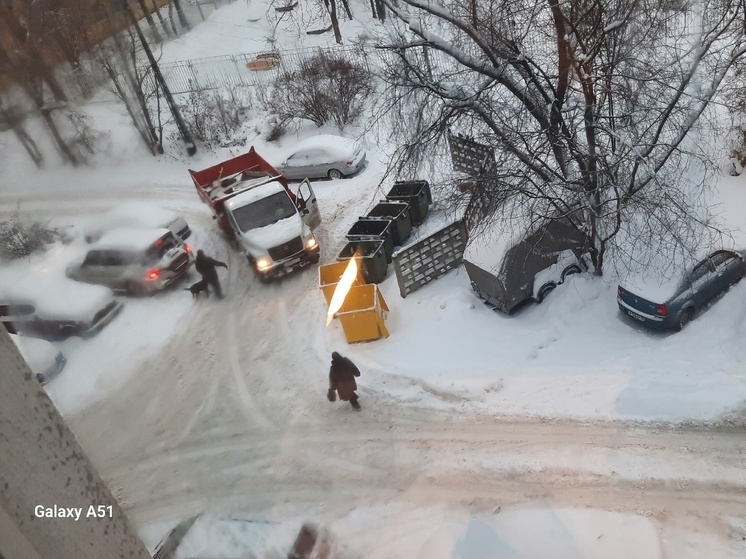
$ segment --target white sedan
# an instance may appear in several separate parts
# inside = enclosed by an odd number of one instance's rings
[[[276,167],[287,179],[294,180],[325,178],[334,179],[339,179],[355,175],[367,165],[366,152],[353,141],[339,136],[326,134],[314,136],[304,140],[295,145],[284,160]]]

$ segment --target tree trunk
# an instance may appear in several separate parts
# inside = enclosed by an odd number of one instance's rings
[[[206,19],[204,14],[201,8],[201,4],[199,0],[195,0],[195,3],[196,5],[202,20],[203,21],[207,20]]]
[[[168,16],[172,30],[175,35],[178,35],[177,29],[175,23],[173,15],[173,3],[169,1],[168,12]]]
[[[375,0],[377,11],[377,16],[380,21],[383,22],[385,21],[385,5],[383,1],[384,0]]]
[[[155,13],[158,19],[161,26],[167,35],[171,35],[171,31],[170,31],[164,18],[161,13],[159,8],[157,4],[157,0],[151,0],[153,8],[153,13]],[[173,34],[176,34],[175,29]],[[170,2],[169,5],[170,7]]]
[[[136,0],[152,32],[154,40],[159,43],[163,41],[162,37],[158,31],[157,27],[148,9],[143,0]]]
[[[22,119],[3,106],[0,110],[0,121],[13,130],[13,132],[36,166],[40,169],[43,165],[43,156],[34,140],[30,136],[22,124]]]
[[[81,164],[81,160],[73,151],[63,138],[58,127],[51,114],[51,110],[42,106],[37,102],[40,113],[61,155],[74,166],[77,166]]]
[[[349,5],[349,1],[347,0],[341,0],[347,16],[349,20],[352,20],[353,18]]]
[[[130,99],[120,81],[115,68],[107,61],[103,64],[105,70],[116,90],[118,96],[123,102],[130,117],[132,122],[143,142],[154,156],[156,152],[157,139],[152,136],[146,128],[144,128],[138,119],[134,108],[131,103]]]
[[[190,29],[189,23],[182,9],[180,0],[171,0],[175,6],[176,10],[179,20],[181,26],[185,29]]]
[[[336,4],[336,0],[329,0],[329,6],[331,19],[335,37],[336,44],[342,44],[342,38],[337,15]]]

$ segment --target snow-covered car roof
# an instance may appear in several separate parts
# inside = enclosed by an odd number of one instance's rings
[[[100,249],[123,249],[137,251],[147,249],[163,236],[171,232],[167,229],[161,228],[153,229],[119,228],[111,231],[107,233],[91,246],[91,250]]]
[[[230,210],[247,205],[261,199],[265,198],[278,192],[285,192],[284,187],[277,181],[271,181],[236,195],[225,202],[225,206]]]
[[[326,134],[321,134],[304,139],[295,144],[288,153],[288,155],[301,151],[314,149],[318,149],[341,158],[345,158],[352,155],[357,147],[357,143],[353,140],[336,135]]]
[[[34,374],[39,374],[43,375],[49,371],[54,369],[57,361],[57,357],[60,352],[55,346],[48,341],[36,338],[10,334],[11,339],[13,340],[25,360]]]
[[[7,302],[16,304],[31,303],[36,309],[36,313],[43,318],[56,319],[68,319],[86,321],[92,320],[96,313],[114,300],[112,291],[104,286],[80,283],[62,276],[48,276],[23,274],[17,270],[0,272],[0,302]]]
[[[83,229],[86,236],[99,237],[109,230],[117,228],[161,228],[166,227],[180,217],[177,213],[152,203],[138,201],[122,202],[115,207],[97,216]]]

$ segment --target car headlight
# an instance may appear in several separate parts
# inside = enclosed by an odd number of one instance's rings
[[[256,266],[258,270],[264,270],[268,269],[271,265],[271,261],[267,258],[259,258],[256,262]]]
[[[306,242],[306,244],[307,248],[311,249],[317,246],[317,242],[315,238],[312,235]]]

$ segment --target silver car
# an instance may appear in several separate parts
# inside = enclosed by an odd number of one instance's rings
[[[86,242],[91,243],[96,242],[109,231],[120,228],[139,228],[148,229],[163,228],[168,229],[185,241],[191,234],[191,229],[183,217],[172,211],[148,202],[136,201],[119,203],[116,207],[94,217],[85,227],[83,233]]]
[[[69,278],[84,282],[100,284],[135,295],[149,295],[164,289],[185,275],[194,260],[191,248],[167,229],[117,229],[106,234],[97,242],[91,246],[83,259],[68,266],[66,272]]]
[[[339,136],[331,135],[318,135],[299,142],[277,168],[287,179],[295,180],[324,178],[339,179],[354,175],[362,170],[367,164],[366,152],[353,141]]]

